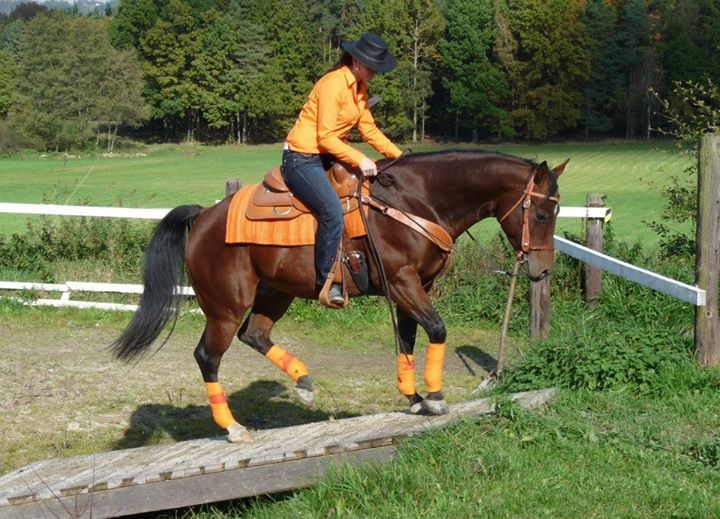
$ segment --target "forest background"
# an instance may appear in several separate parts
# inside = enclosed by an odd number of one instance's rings
[[[618,138],[646,138],[665,124],[662,99],[671,99],[678,83],[718,82],[720,78],[720,30],[720,0],[123,0],[83,14],[76,4],[65,9],[33,3],[16,4],[8,14],[0,14],[0,153],[20,148],[65,151],[73,149],[114,148],[120,139],[150,142],[254,143],[282,141],[315,81],[339,59],[341,42],[372,30],[387,40],[399,64],[392,73],[375,78],[369,91],[383,100],[373,111],[380,127],[397,142],[436,140],[486,141]]]

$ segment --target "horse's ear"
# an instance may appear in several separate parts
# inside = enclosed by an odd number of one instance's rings
[[[571,158],[567,158],[564,162],[552,169],[552,170],[558,178],[563,172],[566,166],[570,159]]]
[[[543,161],[543,162],[537,165],[536,170],[537,175],[536,177],[537,181],[541,181],[541,180],[545,174],[549,173],[549,169],[548,165],[546,161]]]

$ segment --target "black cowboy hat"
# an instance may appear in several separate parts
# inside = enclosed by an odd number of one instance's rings
[[[366,66],[372,70],[379,73],[386,73],[393,69],[396,65],[396,60],[388,50],[387,43],[378,36],[372,33],[365,33],[356,41],[345,41],[341,43],[341,47],[351,55],[356,58]]]

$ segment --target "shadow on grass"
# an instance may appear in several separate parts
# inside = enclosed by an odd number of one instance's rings
[[[465,367],[472,376],[478,376],[473,366],[474,365],[489,373],[497,367],[497,359],[486,352],[475,346],[466,345],[455,348],[455,353],[462,362]]]
[[[355,413],[344,412],[332,414],[316,409],[311,409],[296,401],[286,386],[275,381],[260,380],[241,390],[228,395],[228,402],[237,421],[252,430],[286,427],[314,422],[325,421],[331,418],[345,418],[359,415]],[[149,404],[138,407],[132,415],[124,437],[114,445],[114,449],[123,449],[137,447],[156,443],[158,439],[169,436],[178,441],[217,436],[226,433],[214,423],[209,405],[185,405],[169,403],[170,404]]]

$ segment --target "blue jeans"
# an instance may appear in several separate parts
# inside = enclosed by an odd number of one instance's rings
[[[326,175],[326,170],[330,168],[334,159],[330,154],[305,154],[286,149],[283,154],[282,168],[281,172],[286,183],[294,195],[313,212],[318,221],[318,226],[315,239],[315,257],[316,283],[318,288],[322,288],[333,264],[341,241],[343,226],[343,214],[340,202]]]

